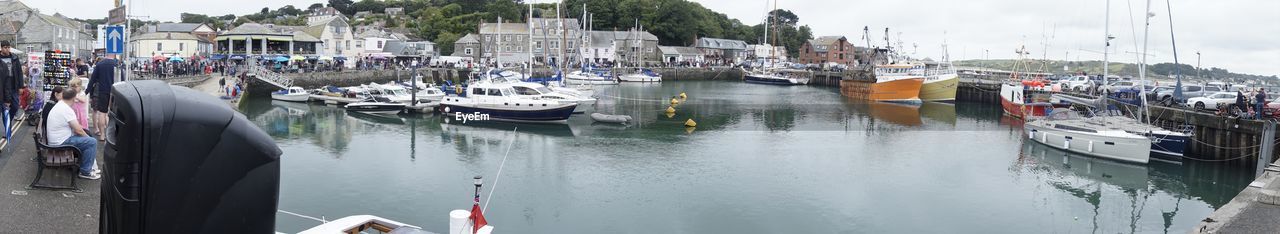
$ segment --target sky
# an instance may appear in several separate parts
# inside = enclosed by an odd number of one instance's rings
[[[884,45],[884,29],[889,28],[892,41],[902,40],[906,52],[917,57],[942,58],[944,39],[952,60],[1017,58],[1016,49],[1025,45],[1033,58],[1080,60],[1102,60],[1104,27],[1107,8],[1107,0],[886,0],[864,1],[836,0],[777,0],[777,8],[791,10],[800,17],[800,24],[809,25],[817,36],[835,35],[844,36],[859,45],[865,45],[863,27],[871,27],[871,45]],[[1172,7],[1179,62],[1196,66],[1198,50],[1202,67],[1218,67],[1241,73],[1264,75],[1280,75],[1280,15],[1273,12],[1280,7],[1280,0],[1242,0],[1188,1],[1173,1]],[[324,0],[222,0],[216,1],[122,0],[136,6],[131,15],[162,21],[177,21],[181,12],[215,15],[254,13],[264,7],[275,9],[287,5],[303,8]],[[1139,59],[1143,35],[1143,12],[1147,1],[1135,0],[1110,0],[1110,34],[1115,37],[1109,50],[1111,61],[1132,63]],[[1151,6],[1153,14],[1147,42],[1148,63],[1173,62],[1168,9],[1164,1],[1155,0]],[[46,13],[59,12],[74,18],[104,18],[114,2],[110,0],[24,0],[25,3]],[[760,23],[765,12],[773,8],[766,0],[693,0],[707,7],[748,24]]]

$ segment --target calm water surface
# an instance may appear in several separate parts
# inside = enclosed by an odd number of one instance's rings
[[[461,123],[430,115],[388,117],[351,113],[329,106],[250,100],[241,110],[277,140],[283,154],[280,209],[330,219],[359,214],[372,214],[424,227],[431,232],[446,233],[449,210],[470,208],[474,175],[486,176],[485,194],[495,189],[485,217],[501,233],[1184,233],[1213,210],[1227,202],[1250,181],[1251,169],[1215,164],[1128,164],[1074,155],[1022,140],[1021,127],[1002,117],[998,106],[981,103],[927,104],[919,108],[863,103],[842,98],[833,88],[783,87],[711,81],[601,87],[596,92],[604,96],[594,111],[632,115],[639,122],[630,126],[593,124],[588,116],[575,116],[565,125]],[[319,223],[280,213],[278,231],[296,232]],[[665,99],[684,91],[690,96],[671,118],[663,114]],[[493,181],[508,146],[511,151],[500,181]],[[687,118],[699,122],[695,130],[681,126]]]

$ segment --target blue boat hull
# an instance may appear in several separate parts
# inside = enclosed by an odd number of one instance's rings
[[[443,112],[448,115],[461,114],[486,114],[490,118],[496,120],[501,120],[525,122],[549,122],[564,121],[568,119],[572,114],[577,105],[571,105],[559,108],[543,110],[508,110],[485,108],[472,107],[447,104],[442,103],[439,108]]]
[[[789,80],[775,79],[770,79],[758,77],[748,75],[744,77],[744,81],[748,83],[764,84],[779,85],[798,85],[800,84],[790,82]]]
[[[1183,156],[1188,144],[1191,140],[1189,136],[1173,136],[1153,133],[1151,134],[1144,134],[1153,139],[1152,140],[1151,151],[1154,156],[1160,156],[1173,159],[1179,159]]]

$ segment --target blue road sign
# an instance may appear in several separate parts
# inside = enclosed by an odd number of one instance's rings
[[[111,26],[105,26],[106,33],[102,34],[106,37],[105,44],[106,53],[111,54],[122,54],[124,49],[124,25],[113,25]]]

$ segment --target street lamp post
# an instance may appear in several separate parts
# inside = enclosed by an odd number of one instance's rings
[[[1200,69],[1201,71],[1201,52],[1197,51],[1196,53],[1197,57],[1197,64],[1196,68],[1197,72],[1197,78],[1204,79],[1201,76]]]

